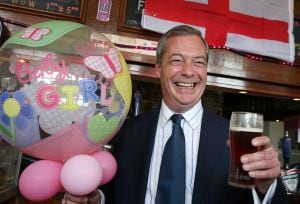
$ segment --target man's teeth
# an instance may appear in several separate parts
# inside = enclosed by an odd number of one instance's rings
[[[177,84],[177,86],[178,86],[186,88],[193,88],[194,87],[194,83],[189,83],[179,82],[175,84]]]

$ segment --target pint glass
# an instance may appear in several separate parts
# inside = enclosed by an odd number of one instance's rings
[[[242,155],[256,152],[259,149],[251,144],[251,140],[256,137],[262,135],[263,131],[263,116],[262,114],[246,112],[232,112],[230,123],[230,152],[231,156],[230,167],[230,171],[228,184],[233,186],[245,188],[249,188],[254,187],[255,183],[254,179],[248,176],[248,172],[244,171],[240,159]]]

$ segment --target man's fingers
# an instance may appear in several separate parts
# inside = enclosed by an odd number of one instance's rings
[[[270,179],[278,177],[280,174],[280,166],[278,167],[274,167],[274,168],[263,171],[264,170],[258,171],[249,171],[248,173],[250,177],[258,179],[266,179],[270,178]]]
[[[272,144],[269,137],[265,136],[259,136],[261,137],[257,137],[255,138],[251,141],[253,146],[260,147],[268,148],[272,146]]]
[[[88,197],[84,196],[75,196],[69,193],[66,193],[64,197],[63,202],[64,204],[68,204],[83,203],[88,203]]]
[[[85,196],[76,196],[69,193],[66,193],[64,196],[63,201],[62,199],[62,204],[79,204],[77,203],[84,204],[97,204],[99,203],[101,198],[100,197],[100,193],[96,190],[91,193]]]
[[[246,154],[241,157],[241,162],[244,164],[259,161],[269,160],[275,158],[277,159],[278,158],[278,154],[271,146],[271,148],[260,151],[250,154]]]
[[[276,169],[276,174],[279,174],[275,176],[278,176],[280,173],[280,163],[277,159],[273,158],[274,159],[267,160],[263,160],[250,163],[244,164],[243,165],[243,169],[246,171],[265,171],[269,170]],[[267,178],[269,178],[268,176]]]

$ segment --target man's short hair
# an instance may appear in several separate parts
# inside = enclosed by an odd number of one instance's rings
[[[164,54],[167,42],[167,40],[171,37],[189,35],[195,35],[199,37],[204,44],[205,45],[206,53],[206,58],[208,62],[209,50],[208,45],[204,38],[203,37],[201,31],[191,26],[187,25],[180,25],[175,27],[174,27],[169,30],[165,33],[163,34],[159,41],[156,52],[156,64],[161,64],[162,58]]]

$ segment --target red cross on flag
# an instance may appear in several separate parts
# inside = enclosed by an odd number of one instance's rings
[[[201,30],[209,45],[214,46],[225,46],[234,49],[251,53],[280,59],[285,61],[294,62],[295,49],[293,33],[293,0],[146,0],[145,7],[142,18],[142,27],[156,32],[163,33],[172,27],[181,24],[186,24],[194,26]]]

